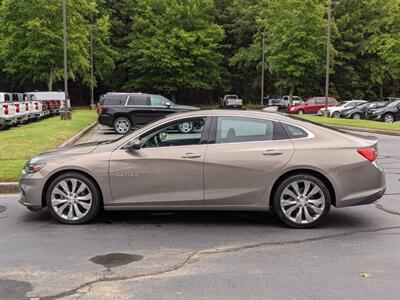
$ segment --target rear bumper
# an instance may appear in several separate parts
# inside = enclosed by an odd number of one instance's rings
[[[338,208],[345,207],[363,205],[365,205],[373,203],[379,199],[384,195],[386,189],[386,185],[385,187],[369,195],[363,197],[352,199],[337,203],[336,207]]]
[[[98,119],[99,123],[99,124],[111,127],[113,126],[113,116],[109,115],[105,115],[104,114],[100,115]]]

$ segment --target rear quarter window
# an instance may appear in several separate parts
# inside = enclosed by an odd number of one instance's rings
[[[288,124],[283,124],[283,125],[286,130],[288,135],[291,139],[295,139],[308,137],[308,133],[300,127]]]
[[[104,104],[107,105],[125,105],[127,96],[115,95],[108,95],[110,96],[105,96]]]

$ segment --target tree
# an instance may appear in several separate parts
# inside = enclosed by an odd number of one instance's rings
[[[124,88],[144,91],[165,92],[173,95],[179,90],[188,89],[209,90],[215,87],[220,81],[220,66],[221,56],[218,50],[224,34],[222,28],[214,23],[213,10],[213,0],[138,0],[137,12],[132,18],[131,32],[128,37],[127,44],[126,62],[129,70],[129,79]]]
[[[368,34],[368,42],[365,46],[365,53],[374,56],[374,60],[369,59],[368,64],[371,74],[371,78],[374,83],[381,86],[380,97],[383,97],[383,87],[388,80],[393,80],[397,83],[400,78],[400,7],[400,0],[372,0],[365,4],[374,12],[375,18],[371,18],[366,30]]]
[[[54,82],[62,78],[63,74],[63,51],[62,28],[62,2],[57,0],[39,0],[35,1],[21,0],[4,0],[0,9],[0,34],[2,42],[0,46],[0,55],[4,62],[4,71],[12,75],[14,79],[19,79],[22,83],[31,82],[46,82],[48,89],[52,90]],[[69,77],[73,80],[86,78],[89,70],[89,36],[90,24],[88,20],[96,13],[96,0],[68,0],[68,39]],[[102,19],[103,28],[106,20]]]
[[[268,9],[264,18],[259,20],[264,24],[267,37],[267,64],[270,72],[278,77],[276,85],[285,88],[289,88],[291,97],[293,94],[294,88],[307,78],[311,78],[316,75],[321,77],[324,72],[324,67],[326,43],[326,20],[324,20],[325,8],[323,0],[270,0]]]

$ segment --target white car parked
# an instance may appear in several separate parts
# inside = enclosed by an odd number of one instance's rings
[[[17,124],[17,120],[16,111],[15,107],[11,101],[10,94],[11,93],[0,93],[0,129],[4,129]]]
[[[328,107],[329,116],[333,118],[340,118],[341,114],[342,111],[353,108],[358,105],[362,103],[366,103],[368,101],[362,100],[351,100],[349,101],[345,101],[341,102],[337,105],[336,106]],[[325,109],[326,108],[323,108],[318,111],[318,115],[322,116]]]

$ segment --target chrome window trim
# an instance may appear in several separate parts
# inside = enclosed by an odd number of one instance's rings
[[[255,116],[242,116],[234,114],[224,115],[222,116],[218,115],[209,114],[205,115],[194,116],[182,117],[184,118],[178,116],[171,120],[166,121],[156,126],[152,127],[145,131],[139,134],[141,135],[145,134],[150,131],[157,127],[162,126],[167,123],[177,121],[181,119],[192,118],[197,118],[220,117],[233,117],[252,118],[271,121],[280,122],[280,123],[298,127],[303,130],[307,133],[307,137],[297,138],[291,138],[279,140],[261,141],[238,142],[232,143],[219,143],[196,145],[189,145],[191,146],[214,145],[238,144],[251,143],[272,142],[300,140],[311,139],[315,137],[314,133],[300,125],[290,122],[284,121],[277,119],[267,117]],[[114,151],[122,150],[123,152],[128,150],[121,149],[128,143],[138,137],[134,136],[126,142],[121,145],[122,146],[117,147]],[[186,146],[169,146],[172,147],[188,147]]]
[[[166,121],[162,123],[152,127],[145,131],[139,134],[141,135],[145,134],[153,129],[164,125],[165,124],[172,122],[177,121],[181,119],[196,118],[205,118],[212,117],[212,115],[202,115],[200,116],[194,116],[190,117],[190,116],[182,118],[175,118],[171,120]],[[128,143],[133,140],[137,138],[137,136],[134,136],[134,137],[130,139],[126,142],[121,145],[122,146],[117,147],[114,151],[122,150],[123,151],[128,151],[120,148],[122,148]],[[181,146],[169,146],[172,147],[183,147]],[[203,145],[209,145],[207,144],[200,144]],[[163,148],[170,148],[168,147],[162,147]],[[182,146],[186,146],[187,148],[187,144]],[[195,145],[189,145],[192,146],[197,146]],[[157,147],[157,148],[161,148],[161,147]],[[149,149],[148,147],[147,149]]]

